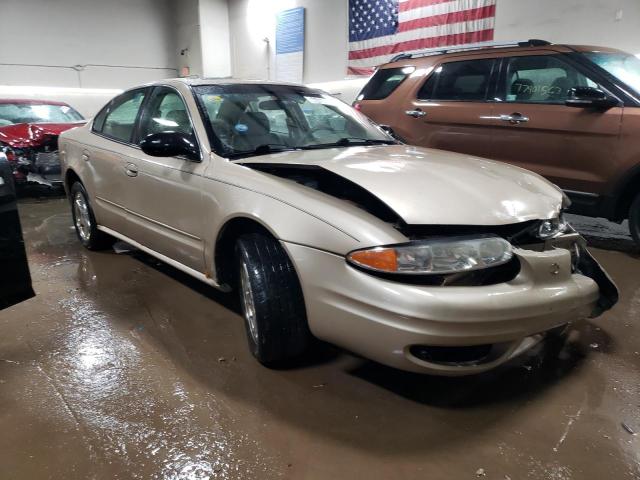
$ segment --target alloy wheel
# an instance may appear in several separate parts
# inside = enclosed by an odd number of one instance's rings
[[[258,329],[253,292],[251,286],[249,278],[249,273],[245,262],[241,262],[240,282],[241,284],[241,298],[243,313],[249,327],[249,331],[252,338],[255,343],[258,343]]]
[[[75,225],[78,233],[81,239],[86,242],[90,239],[92,223],[88,206],[86,199],[82,193],[83,192],[76,192],[73,203]]]

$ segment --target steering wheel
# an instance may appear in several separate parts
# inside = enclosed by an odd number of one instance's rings
[[[334,130],[328,127],[320,126],[321,127],[316,127],[311,129],[305,133],[302,139],[301,138],[302,143],[307,143],[312,140],[316,140],[314,134],[317,132],[322,131],[326,131],[331,133],[335,133]]]

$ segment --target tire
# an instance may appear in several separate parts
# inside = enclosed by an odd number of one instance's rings
[[[631,205],[629,212],[629,226],[631,234],[637,246],[640,246],[640,193],[635,198]]]
[[[253,356],[262,364],[273,367],[284,366],[303,354],[310,344],[311,336],[308,326],[302,289],[293,265],[284,249],[275,238],[261,233],[243,234],[236,243],[237,287],[250,350]]]
[[[83,185],[79,182],[75,182],[70,189],[70,197],[73,222],[77,236],[83,246],[90,250],[101,250],[111,247],[115,241],[113,237],[97,229],[97,223],[92,209],[90,204],[88,195]]]

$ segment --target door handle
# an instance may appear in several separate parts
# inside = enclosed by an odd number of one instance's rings
[[[529,117],[521,115],[521,114],[516,112],[509,115],[500,115],[500,120],[503,121],[508,122],[515,125],[522,123],[525,123],[529,121]]]
[[[138,174],[138,168],[135,164],[129,163],[128,163],[125,168],[125,172],[127,176],[132,177],[136,177]]]
[[[414,118],[418,118],[426,116],[427,113],[419,108],[414,110],[409,110],[405,111],[405,114]]]

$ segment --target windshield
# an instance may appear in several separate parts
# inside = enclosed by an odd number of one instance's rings
[[[210,127],[211,143],[220,155],[230,158],[236,158],[290,150],[326,148],[354,145],[395,144],[395,140],[378,127],[369,119],[338,99],[322,92],[301,87],[274,85],[256,85],[239,84],[235,85],[215,85],[197,86],[193,88],[204,116]]]
[[[584,55],[590,60],[632,88],[638,93],[640,93],[640,59],[630,54],[622,52],[585,52]]]
[[[35,104],[27,103],[0,103],[0,126],[22,123],[69,123],[83,120],[83,117],[76,111],[68,105]]]

